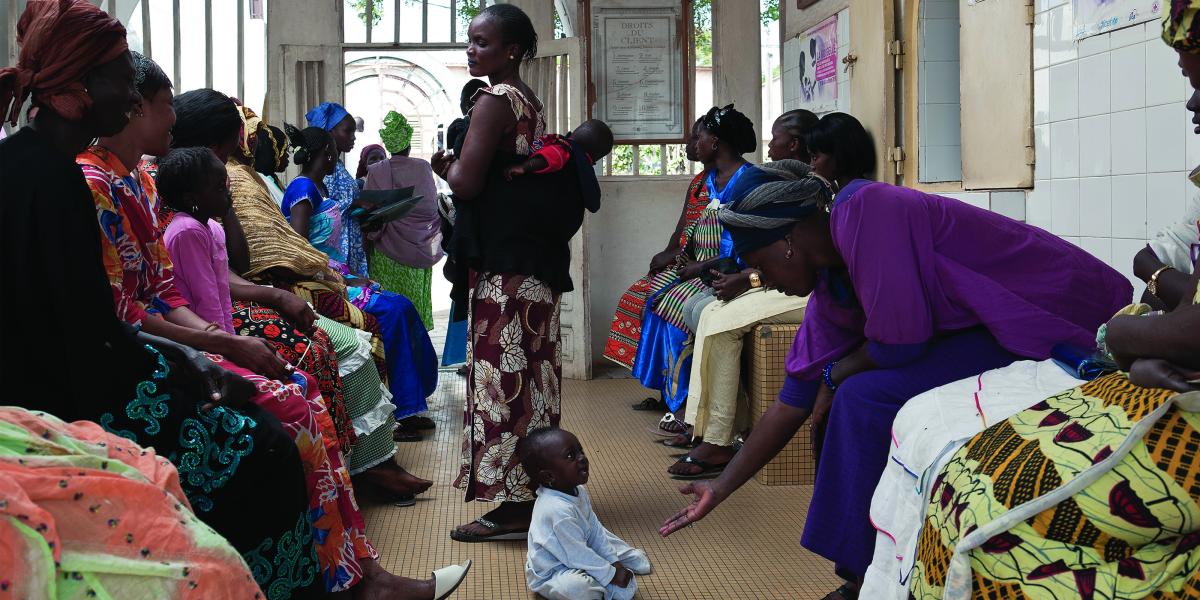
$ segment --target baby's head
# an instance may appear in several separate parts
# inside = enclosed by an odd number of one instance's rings
[[[594,163],[599,161],[611,152],[614,142],[613,133],[607,124],[601,120],[591,119],[583,123],[572,132],[570,137],[586,151]]]
[[[561,429],[548,427],[537,429],[529,433],[520,443],[518,453],[521,463],[533,484],[543,486],[573,494],[576,486],[587,484],[589,476],[589,462],[576,435]]]

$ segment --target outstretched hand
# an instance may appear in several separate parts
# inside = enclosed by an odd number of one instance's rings
[[[710,512],[723,500],[715,490],[711,481],[698,481],[686,485],[680,488],[680,493],[686,495],[690,494],[695,496],[694,500],[685,508],[667,520],[659,530],[660,535],[665,537],[704,518]]]

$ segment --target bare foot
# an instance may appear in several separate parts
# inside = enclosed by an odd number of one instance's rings
[[[363,579],[351,589],[354,600],[430,600],[434,598],[435,584],[432,578],[425,580],[417,580],[393,575],[378,565],[377,561],[367,559],[360,562],[364,571]]]
[[[485,514],[482,518],[496,524],[497,528],[493,529],[474,521],[457,527],[456,531],[470,535],[485,537],[502,533],[528,530],[532,516],[533,501],[526,502],[503,502],[496,508]]]
[[[727,464],[733,457],[735,453],[733,447],[726,447],[708,443],[702,443],[691,451],[689,455],[693,460],[703,462],[714,466]],[[670,475],[693,475],[701,473],[703,469],[698,465],[681,462],[677,462],[667,469]]]

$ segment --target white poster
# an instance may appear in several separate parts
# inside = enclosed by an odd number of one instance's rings
[[[594,8],[593,76],[597,90],[595,116],[609,124],[617,140],[635,143],[640,140],[682,140],[686,133],[682,55],[677,32],[679,12],[673,8]]]
[[[1163,0],[1072,0],[1074,38],[1077,40],[1137,24],[1162,18]]]
[[[799,61],[800,107],[819,114],[837,109],[838,101],[838,18],[836,14],[800,35]]]

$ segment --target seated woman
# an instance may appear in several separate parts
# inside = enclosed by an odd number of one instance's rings
[[[281,205],[282,213],[297,234],[305,237],[314,248],[328,256],[330,267],[345,276],[352,304],[378,318],[394,337],[385,338],[386,357],[397,422],[428,410],[426,399],[436,388],[436,357],[427,333],[413,304],[403,296],[382,290],[374,281],[353,277],[338,245],[342,229],[351,218],[346,216],[339,204],[326,197],[323,178],[335,168],[337,146],[329,133],[315,126],[300,131],[289,125],[284,126],[295,150],[293,159],[303,170],[289,185]],[[400,428],[397,435],[410,435],[415,432]]]
[[[282,202],[284,191],[277,174],[286,170],[290,162],[290,148],[285,133],[277,127],[261,122],[259,128],[253,133],[256,138],[253,166],[260,175],[272,198],[278,204]]]
[[[705,280],[711,269],[721,261],[732,263],[736,261],[731,242],[716,217],[732,200],[732,191],[739,185],[746,185],[766,177],[763,172],[744,160],[743,155],[757,148],[757,137],[750,119],[730,106],[722,108],[713,107],[701,120],[696,143],[696,153],[703,163],[713,165],[703,183],[710,204],[693,225],[685,255],[678,271],[678,277],[648,299],[633,372],[645,387],[661,392],[669,410],[673,412],[681,407],[687,396],[692,354],[691,328],[687,324],[689,308],[702,299],[711,298],[712,288]],[[671,445],[688,444],[685,439],[676,441]]]
[[[43,411],[69,421],[88,420],[101,423],[105,430],[154,450],[178,465],[180,488],[199,518],[230,542],[254,568],[254,582],[280,597],[316,585],[317,566],[299,452],[277,420],[247,400],[254,387],[188,348],[162,340],[139,339],[117,319],[101,256],[101,238],[91,194],[74,157],[93,139],[118,133],[127,125],[137,96],[134,66],[122,24],[89,2],[31,2],[16,25],[21,47],[18,68],[0,70],[0,114],[15,124],[16,111],[30,95],[37,110],[30,124],[0,142],[0,183],[5,195],[0,207],[0,262],[6,275],[0,286],[2,307],[12,315],[55,315],[47,319],[10,318],[0,344],[4,357],[56,357],[52,360],[0,360],[0,379],[6,392],[29,410]],[[21,80],[46,80],[35,90],[12,85]],[[15,576],[9,580],[28,584],[34,578]],[[30,281],[41,281],[36,293],[30,293]],[[10,543],[26,537],[4,535]],[[111,490],[116,504],[124,495]]]
[[[760,274],[751,268],[740,272],[716,277],[713,284],[716,301],[694,310],[689,320],[695,319],[693,360],[684,421],[694,425],[693,437],[704,441],[667,470],[677,479],[711,478],[720,472],[733,456],[735,438],[750,425],[749,407],[742,385],[741,360],[744,337],[758,324],[800,323],[804,314],[805,299],[790,297],[777,290],[762,288]],[[795,179],[794,172],[805,173],[809,157],[803,137],[818,120],[810,111],[796,110],[781,115],[773,125],[768,157],[775,161],[800,161],[804,166],[796,165],[794,170],[781,169],[776,163],[762,166],[763,170],[782,179]]]
[[[172,122],[172,94],[169,86],[138,98],[131,122],[117,135],[100,137],[98,143],[76,157],[92,195],[102,235],[101,247],[118,317],[143,331],[208,351],[231,350],[232,361],[215,354],[205,354],[215,364],[255,384],[256,391],[250,399],[280,421],[300,451],[308,491],[309,509],[322,584],[327,592],[340,592],[363,584],[358,594],[385,591],[417,593],[429,584],[388,575],[376,562],[378,554],[366,538],[364,521],[356,505],[340,447],[325,436],[334,429],[312,377],[279,359],[264,341],[232,335],[196,316],[174,286],[171,263],[157,223],[159,201],[153,180],[145,173],[125,167],[127,163],[136,165],[142,154],[165,154]],[[153,64],[139,56],[138,64]],[[254,366],[245,369],[234,361]]]
[[[1046,359],[1053,345],[1064,341],[1086,346],[1098,325],[1128,301],[1132,288],[1123,276],[1079,248],[1040,229],[949,199],[854,177],[874,171],[874,144],[859,122],[849,115],[835,113],[824,116],[806,137],[815,172],[838,190],[834,198],[784,192],[793,182],[765,184],[720,216],[733,235],[736,252],[762,273],[763,284],[797,296],[810,295],[804,320],[787,360],[787,377],[778,401],[763,416],[743,447],[716,481],[689,484],[680,491],[697,494],[694,503],[663,523],[663,536],[704,516],[766,464],[791,438],[811,414],[819,453],[817,478],[802,545],[835,563],[837,573],[848,582],[829,597],[854,598],[871,558],[875,535],[868,516],[871,493],[885,464],[892,418],[908,399],[927,390],[1026,358]]]
[[[678,279],[678,269],[684,262],[694,224],[709,204],[707,189],[704,184],[713,158],[712,154],[706,154],[707,162],[701,161],[696,147],[701,125],[699,118],[693,125],[685,150],[687,160],[694,162],[702,162],[704,168],[692,180],[685,195],[685,200],[675,229],[670,236],[666,248],[652,257],[647,275],[635,282],[619,299],[603,354],[605,358],[632,371],[640,339],[647,300]],[[648,398],[642,402],[634,405],[635,410],[666,410],[666,404],[657,398]]]
[[[237,150],[244,142],[240,133],[245,130],[240,112],[228,97],[214,90],[204,89],[183,93],[174,100],[178,118],[172,131],[174,147],[207,147],[226,160],[235,213],[243,218],[246,226],[239,243],[230,232],[227,218],[225,225],[232,269],[232,247],[243,245],[251,250],[247,258],[251,269],[242,275],[258,283],[268,282],[293,293],[315,307],[318,313],[348,327],[369,332],[370,358],[374,360],[378,376],[386,381],[389,363],[385,361],[379,322],[348,301],[342,277],[328,267],[330,259],[293,230],[267,192],[256,172],[240,158]],[[424,481],[407,474],[392,459],[396,452],[392,439],[395,423],[390,400],[381,405],[372,385],[360,381],[352,393],[346,394],[348,412],[357,429],[358,441],[349,457],[349,468],[362,482],[379,488],[392,495],[407,496],[428,486]],[[340,335],[332,328],[324,327],[334,340],[339,359],[361,364],[358,354],[358,334],[353,331]]]
[[[328,132],[336,142],[334,169],[325,176],[323,182],[329,192],[325,195],[334,202],[344,214],[357,202],[361,190],[357,182],[350,174],[340,157],[342,153],[349,153],[355,145],[357,127],[355,118],[341,105],[333,102],[324,102],[308,111],[305,116],[309,126],[320,128]],[[340,238],[336,244],[350,273],[358,277],[368,278],[368,264],[363,234],[359,222],[355,219],[347,219],[340,231]]]

